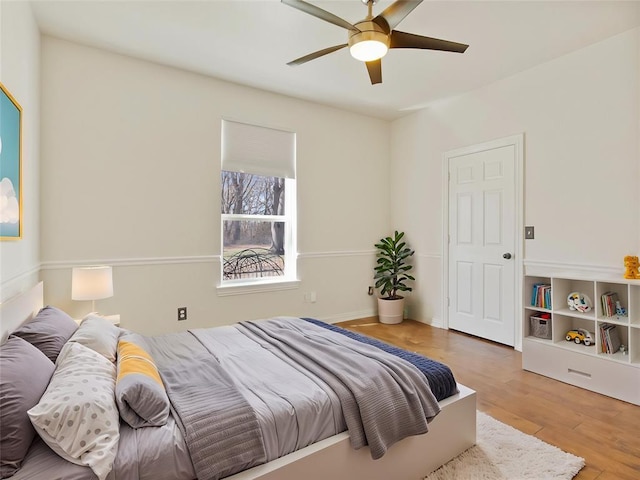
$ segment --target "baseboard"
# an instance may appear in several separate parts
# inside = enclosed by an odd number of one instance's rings
[[[444,325],[441,319],[436,318],[432,318],[430,319],[415,319],[415,321],[434,327],[438,328],[445,329]]]
[[[341,314],[326,316],[314,317],[320,320],[332,324],[345,321],[354,320],[371,317],[377,316],[377,311],[372,309],[370,310],[366,310],[353,312],[349,312]]]

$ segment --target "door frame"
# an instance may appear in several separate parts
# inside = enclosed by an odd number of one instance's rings
[[[442,252],[441,277],[442,287],[441,304],[442,324],[445,329],[449,329],[449,215],[450,211],[449,198],[449,167],[451,158],[507,146],[513,146],[515,153],[514,178],[515,184],[515,214],[514,231],[515,244],[514,248],[515,266],[515,285],[514,320],[515,324],[514,333],[514,348],[522,352],[522,323],[521,319],[523,306],[523,265],[524,243],[524,133],[518,134],[453,150],[443,153],[442,172],[443,197],[442,238]]]

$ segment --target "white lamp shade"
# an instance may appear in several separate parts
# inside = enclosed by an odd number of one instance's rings
[[[97,300],[112,297],[113,293],[112,266],[91,266],[89,267],[83,267],[73,268],[72,273],[72,300]]]

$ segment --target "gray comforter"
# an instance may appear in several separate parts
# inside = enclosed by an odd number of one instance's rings
[[[215,356],[202,345],[193,334],[185,332],[168,338],[172,345],[167,345],[167,336],[147,338],[147,343],[156,362],[171,401],[173,413],[181,428],[198,478],[214,480],[228,476],[266,461],[266,456],[258,420],[252,408]]]
[[[172,404],[182,425],[185,437],[197,477],[201,479],[214,479],[223,478],[266,461],[266,455],[257,418],[250,405],[234,385],[233,381],[217,362],[211,360],[211,356],[198,356],[193,359],[195,363],[186,362],[165,367],[161,372],[163,380]]]
[[[265,447],[270,434],[269,428],[261,422],[238,383],[226,372],[225,367],[234,363],[233,359],[243,355],[265,364],[281,376],[286,365],[303,377],[299,381],[291,374],[284,374],[285,380],[294,384],[294,388],[303,391],[309,388],[308,381],[325,393],[330,390],[339,400],[342,414],[354,449],[369,445],[373,459],[381,458],[391,445],[405,437],[428,432],[428,423],[439,411],[439,406],[424,376],[417,368],[405,361],[378,349],[295,318],[280,317],[267,320],[244,322],[236,326],[217,329],[200,329],[173,336],[171,348],[167,348],[166,339],[150,338],[148,342],[167,388],[175,415],[180,421],[198,478],[219,479],[274,458],[274,446]],[[318,412],[313,401],[311,411],[307,402],[298,406],[291,396],[292,413],[299,428],[292,437],[307,439],[291,446],[291,451],[340,431],[313,431],[313,418]],[[252,346],[226,355],[220,337],[236,342],[239,333]],[[269,390],[269,384],[251,385],[243,391]],[[286,422],[276,420],[276,426],[285,425],[279,433],[287,436]],[[330,425],[337,427],[342,423],[337,419]],[[277,449],[279,455],[290,452]],[[257,347],[258,353],[250,353]]]
[[[238,328],[245,330],[248,336],[254,336],[258,342],[265,342],[275,348],[272,352],[287,361],[291,359],[323,380],[338,394],[352,445],[356,450],[369,444],[372,458],[376,459],[382,457],[389,447],[405,437],[425,433],[428,429],[427,423],[439,413],[440,407],[421,372],[409,363],[377,348],[354,341],[344,336],[293,318],[277,318],[266,321],[252,322],[242,322]]]

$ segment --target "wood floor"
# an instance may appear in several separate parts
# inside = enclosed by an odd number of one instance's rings
[[[342,327],[377,338],[408,350],[417,352],[446,364],[452,369],[457,381],[477,391],[478,409],[507,424],[585,459],[587,464],[575,478],[579,480],[640,479],[640,407],[559,382],[521,369],[521,354],[511,348],[456,332],[439,329],[407,319],[400,325],[382,325],[372,318],[339,323]]]

